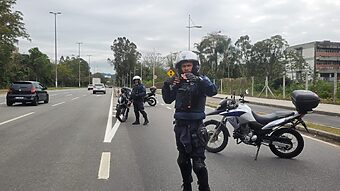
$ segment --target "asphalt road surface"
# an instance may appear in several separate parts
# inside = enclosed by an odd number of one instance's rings
[[[120,123],[112,116],[117,98],[111,95],[111,89],[105,94],[94,95],[85,89],[50,91],[50,103],[33,106],[17,104],[9,108],[0,100],[0,190],[32,190],[36,191],[47,190],[79,190],[150,191],[175,191],[180,190],[181,181],[180,174],[176,161],[177,155],[172,124],[173,118],[173,105],[165,105],[159,96],[156,107],[145,106],[151,122],[146,126],[141,125],[133,126],[134,116],[132,107],[127,123]],[[237,146],[233,139],[229,139],[228,147],[219,154],[207,153],[207,163],[211,188],[216,191],[233,190],[284,190],[340,190],[340,147],[304,136],[305,147],[302,153],[294,159],[287,160],[278,158],[266,147],[261,147],[258,160],[254,161],[256,147],[241,144]],[[196,176],[192,186],[196,188]],[[207,107],[207,112],[212,110]]]

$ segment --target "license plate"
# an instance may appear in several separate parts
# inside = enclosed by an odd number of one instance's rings
[[[16,99],[24,99],[24,97],[16,97]]]

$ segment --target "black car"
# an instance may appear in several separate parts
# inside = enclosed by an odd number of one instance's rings
[[[40,83],[36,81],[17,81],[19,82],[14,82],[10,85],[6,98],[7,106],[11,106],[14,104],[12,103],[20,102],[24,104],[28,103],[26,102],[33,103],[31,104],[37,106],[39,101],[44,101],[44,103],[48,103],[49,101],[49,95],[47,91],[44,90],[48,89],[45,87]]]

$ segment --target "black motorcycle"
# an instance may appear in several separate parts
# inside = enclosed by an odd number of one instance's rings
[[[157,88],[153,86],[154,87],[150,87],[150,91],[152,92],[147,93],[145,97],[144,98],[144,103],[146,102],[151,106],[155,106],[157,102],[155,97],[155,93]]]
[[[125,122],[127,120],[129,111],[130,104],[129,103],[129,99],[131,95],[131,89],[124,87],[121,89],[121,93],[118,99],[118,102],[116,106],[116,118],[121,122]]]

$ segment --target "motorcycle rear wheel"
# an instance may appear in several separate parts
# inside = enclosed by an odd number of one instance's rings
[[[210,120],[205,122],[204,121],[204,126],[205,126],[208,132],[209,138],[209,140],[206,146],[206,150],[213,153],[217,153],[221,151],[227,146],[228,142],[228,136],[229,134],[225,126],[218,121],[214,120]],[[220,130],[220,132],[216,135],[213,134],[218,130]],[[211,136],[215,135],[214,136],[214,137]]]
[[[289,159],[298,156],[302,151],[304,147],[304,142],[303,138],[300,133],[293,129],[289,128],[284,128],[276,131],[272,133],[271,138],[272,136],[272,140],[276,138],[288,138],[289,140],[289,146],[280,146],[273,144],[273,143],[269,145],[271,151],[276,155],[281,158],[284,158]],[[288,142],[284,143],[282,144],[288,144],[286,143]]]
[[[147,103],[151,106],[155,106],[157,102],[155,98],[154,97],[151,97],[147,98]]]

